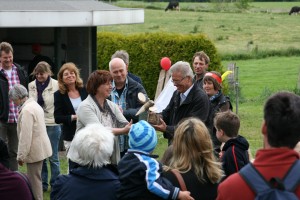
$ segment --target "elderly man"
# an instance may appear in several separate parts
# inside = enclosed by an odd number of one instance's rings
[[[115,52],[111,57],[111,59],[116,58],[120,58],[125,62],[127,71],[128,72],[128,76],[142,85],[142,81],[140,77],[128,71],[129,61],[129,54],[124,50],[119,50]]]
[[[28,79],[27,74],[24,69],[23,69],[18,65],[13,62],[13,49],[10,43],[4,42],[0,42],[0,64],[1,62],[0,69],[0,138],[7,142],[10,159],[9,160],[9,168],[13,171],[18,171],[18,166],[16,158],[17,156],[18,146],[17,127],[18,111],[17,107],[12,100],[9,100],[8,95],[9,90],[16,84],[21,84],[27,88],[28,83]]]
[[[217,200],[234,200],[236,199],[251,200],[255,199],[256,194],[247,183],[249,180],[246,181],[245,174],[249,174],[253,177],[251,171],[257,171],[260,175],[257,174],[255,179],[252,183],[254,185],[261,185],[256,181],[260,180],[257,177],[262,177],[271,185],[275,187],[282,184],[276,184],[278,180],[283,179],[291,171],[291,167],[295,164],[299,164],[299,153],[293,150],[300,139],[300,97],[292,93],[286,92],[279,92],[269,98],[264,107],[264,119],[261,130],[263,136],[264,148],[257,151],[255,160],[254,160],[253,165],[248,164],[238,173],[232,175],[219,185]],[[292,175],[298,183],[292,192],[300,199],[299,173],[298,176],[294,173]],[[288,184],[294,181],[287,181]],[[299,168],[293,168],[298,171]],[[281,186],[281,187],[285,188],[287,187]],[[276,181],[272,183],[275,179]]]
[[[140,101],[139,103],[138,97],[138,93],[141,92],[147,96],[146,92],[143,86],[128,76],[126,65],[122,59],[118,58],[113,58],[110,62],[109,69],[111,74],[113,78],[113,84],[112,82],[113,89],[110,96],[110,99],[119,106],[123,113],[123,114],[128,121],[133,120],[133,124],[139,121],[139,117],[135,115],[142,105]],[[125,154],[128,148],[128,135],[120,135],[119,138],[121,157]]]
[[[209,65],[210,59],[204,51],[199,51],[201,52],[196,52],[193,57],[192,62],[193,67],[195,75],[194,77],[194,81],[196,85],[200,87],[200,89],[203,89],[203,79],[205,74],[207,70]]]
[[[153,125],[155,129],[159,131],[164,132],[164,137],[168,139],[169,146],[171,144],[177,124],[183,119],[189,117],[196,117],[206,123],[209,111],[209,101],[207,96],[204,91],[197,86],[193,82],[193,73],[189,63],[180,61],[174,64],[170,69],[173,84],[175,85],[177,89],[174,93],[167,107],[163,110],[162,114],[161,125]]]

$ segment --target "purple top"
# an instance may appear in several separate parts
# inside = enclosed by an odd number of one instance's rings
[[[16,200],[14,199],[23,200],[31,200],[33,199],[29,188],[25,180],[18,173],[11,171],[5,167],[0,163],[0,199],[11,200]]]

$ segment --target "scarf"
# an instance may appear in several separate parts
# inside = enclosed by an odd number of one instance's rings
[[[44,106],[44,100],[42,94],[45,89],[48,85],[50,81],[50,76],[48,76],[47,80],[43,83],[40,82],[36,79],[37,92],[38,96],[37,100],[38,104],[42,107]]]
[[[210,102],[212,102],[216,99],[222,95],[220,94],[222,94],[220,90],[217,92],[217,93],[209,98]]]
[[[108,113],[112,118],[113,122],[114,125],[118,128],[124,127],[127,123],[123,123],[118,120],[117,119],[114,113],[111,109],[107,102],[107,100],[104,101],[104,108],[102,108],[95,97],[95,96],[90,95],[98,107],[100,111],[100,112],[104,113]]]

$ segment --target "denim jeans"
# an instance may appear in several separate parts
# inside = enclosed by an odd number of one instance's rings
[[[48,158],[50,163],[51,176],[50,183],[51,187],[53,185],[57,177],[60,173],[60,164],[58,152],[58,148],[61,134],[61,126],[59,125],[55,125],[57,126],[46,126],[49,139],[51,143],[52,149],[52,156]],[[43,188],[44,190],[48,189],[48,175],[47,160],[46,158],[43,162],[42,173],[42,180]]]

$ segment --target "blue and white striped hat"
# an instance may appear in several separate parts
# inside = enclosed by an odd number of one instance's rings
[[[151,152],[154,150],[157,144],[157,137],[155,129],[147,122],[143,120],[142,120],[137,123],[132,125],[128,135],[129,135],[129,146],[130,148],[135,150],[139,150],[150,153]]]

